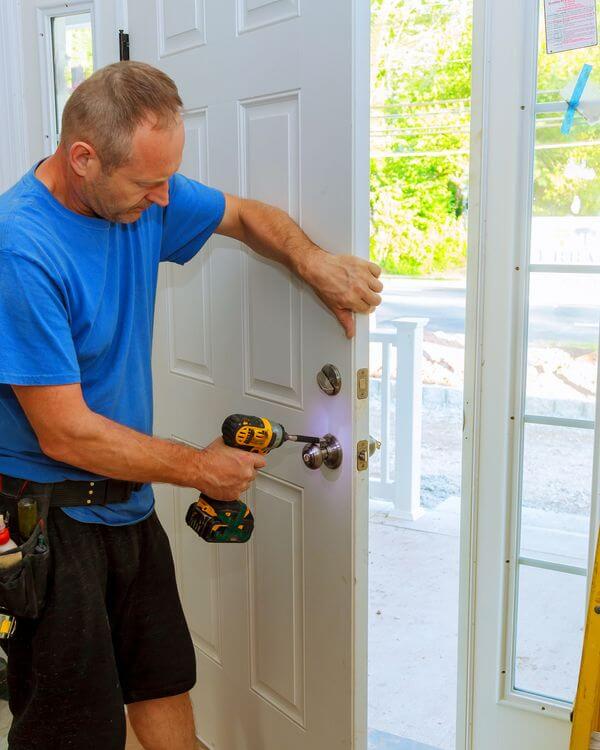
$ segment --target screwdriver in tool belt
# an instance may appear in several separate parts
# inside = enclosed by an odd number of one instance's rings
[[[251,536],[254,526],[254,519],[248,507],[238,499],[227,501],[216,501],[202,494],[197,502],[193,503],[188,510],[186,517],[186,523],[207,542],[246,542]],[[322,442],[319,437],[289,434],[281,424],[259,417],[235,414],[227,417],[222,426],[223,439],[226,445],[246,451],[265,455],[287,441],[312,444]]]

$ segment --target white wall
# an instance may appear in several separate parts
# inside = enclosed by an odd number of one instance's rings
[[[0,193],[9,187],[29,168],[29,157],[27,152],[26,129],[26,117],[24,101],[23,58],[24,53],[21,20],[21,0],[3,0],[0,4],[0,101],[2,105],[0,109]]]

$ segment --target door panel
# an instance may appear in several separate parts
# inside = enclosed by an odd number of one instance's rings
[[[308,288],[281,266],[263,259],[231,239],[215,236],[196,259],[182,268],[167,268],[161,273],[154,350],[156,432],[203,447],[216,437],[226,415],[235,412],[263,415],[282,423],[292,432],[336,435],[342,442],[345,458],[341,469],[310,472],[303,464],[299,446],[287,445],[272,454],[246,499],[256,516],[256,530],[249,545],[208,547],[185,525],[183,518],[194,492],[158,486],[157,501],[175,551],[180,590],[196,648],[199,680],[193,694],[199,737],[216,750],[317,750],[334,747],[366,747],[366,596],[367,482],[355,474],[355,441],[368,435],[368,405],[355,399],[355,369],[368,365],[368,320],[359,318],[357,340],[349,343],[339,325]],[[186,149],[181,171],[227,192],[278,205],[300,223],[314,241],[332,251],[368,255],[368,23],[356,24],[355,13],[368,14],[368,2],[316,2],[235,0],[179,0],[173,3],[129,0],[130,57],[159,66],[175,79],[185,104]],[[334,399],[319,391],[315,374],[329,361],[340,369],[345,386]],[[365,65],[359,77],[354,59]]]

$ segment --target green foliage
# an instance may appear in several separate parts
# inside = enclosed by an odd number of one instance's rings
[[[464,196],[459,181],[460,167],[455,160],[431,157],[398,160],[392,157],[371,160],[371,212],[372,220],[371,253],[374,260],[382,265],[387,272],[405,274],[434,273],[454,268],[463,264],[466,241],[466,227],[464,219]]]
[[[373,0],[373,47],[372,96],[373,112],[371,175],[371,255],[387,272],[409,274],[435,273],[464,266],[466,252],[466,233],[465,210],[468,166],[471,24],[467,3],[456,0],[433,4],[424,0]]]
[[[471,2],[461,0],[372,0],[372,64],[371,255],[390,273],[417,274],[438,273],[464,267],[466,255],[466,199],[468,184],[469,116],[471,65]],[[534,186],[534,216],[600,215],[600,126],[591,127],[577,114],[571,135],[561,135],[562,112],[537,115]],[[600,55],[598,47],[553,55],[546,54],[542,10],[539,40],[538,77],[538,100],[545,102],[561,102],[560,90],[577,76],[584,62],[594,65],[592,80],[600,81]]]

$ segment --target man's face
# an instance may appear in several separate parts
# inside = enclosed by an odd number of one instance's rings
[[[86,172],[82,186],[83,196],[86,204],[99,216],[112,222],[127,223],[135,222],[148,207],[155,203],[162,206],[169,205],[169,189],[168,180],[178,169],[181,163],[184,143],[184,129],[183,122],[180,117],[176,124],[166,129],[152,127],[152,122],[141,124],[133,135],[130,158],[126,164],[115,169],[109,174],[103,171],[98,160]]]

